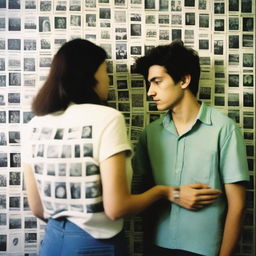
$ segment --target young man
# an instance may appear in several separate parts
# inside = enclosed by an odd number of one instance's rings
[[[248,181],[248,172],[245,149],[241,133],[233,121],[217,110],[196,99],[198,88],[200,73],[199,57],[195,51],[184,47],[183,43],[176,41],[169,45],[159,46],[151,50],[146,56],[139,58],[136,62],[136,71],[143,75],[148,85],[148,96],[152,97],[160,111],[168,110],[165,116],[149,124],[143,132],[136,149],[136,154],[134,160],[134,173],[143,181],[142,190],[154,184],[158,184],[175,186],[173,203],[163,202],[153,208],[153,212],[148,213],[152,230],[145,233],[152,236],[150,241],[148,237],[144,240],[146,245],[153,244],[146,255],[160,256],[181,255],[231,256],[237,242],[240,232],[245,201],[245,190],[244,181]],[[209,188],[221,190],[221,195],[210,204],[205,204],[204,200],[207,196],[207,184]],[[188,207],[182,200],[187,194],[196,196],[194,203]]]

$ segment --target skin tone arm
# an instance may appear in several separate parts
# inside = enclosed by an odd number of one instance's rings
[[[232,256],[235,248],[238,241],[241,230],[243,218],[245,205],[245,200],[246,190],[244,185],[237,183],[233,184],[225,184],[225,188],[228,204],[228,209],[225,224],[223,238],[220,251],[219,256]]]
[[[105,160],[100,165],[103,189],[103,198],[105,213],[109,218],[114,220],[122,217],[134,215],[142,211],[155,202],[160,199],[165,199],[174,202],[173,195],[173,186],[167,186],[157,185],[148,190],[143,193],[135,195],[130,194],[125,171],[125,151],[112,156]],[[217,190],[209,189],[207,185],[197,184],[180,186],[180,199],[178,204],[185,208],[193,210],[197,210],[213,202],[219,195],[221,191]]]
[[[34,176],[32,167],[28,164],[24,164],[24,162],[22,165],[22,169],[24,174],[24,178],[26,187],[26,189],[28,200],[29,205],[31,210],[34,215],[44,221],[45,221],[43,213],[43,208],[42,204],[38,191],[35,178]]]

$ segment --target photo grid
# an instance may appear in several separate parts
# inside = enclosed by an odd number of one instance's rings
[[[53,56],[62,44],[73,38],[85,38],[103,47],[107,53],[107,68],[110,80],[110,87],[108,99],[109,106],[120,110],[124,115],[130,142],[135,146],[144,127],[165,113],[157,111],[156,104],[147,96],[144,79],[133,70],[136,58],[144,55],[151,49],[160,44],[167,44],[176,39],[182,39],[186,46],[196,49],[200,55],[201,72],[200,87],[198,95],[199,99],[216,107],[233,119],[241,129],[245,140],[250,179],[247,191],[245,222],[240,241],[235,256],[251,256],[256,254],[256,250],[254,240],[256,236],[255,217],[255,140],[256,75],[255,70],[256,21],[254,0],[86,0],[0,0],[0,229],[0,255],[15,255],[22,252],[26,255],[36,255],[43,236],[45,224],[34,217],[29,208],[20,166],[20,133],[33,116],[30,106],[34,96],[47,77]],[[67,186],[69,190],[68,195],[73,198],[80,197],[82,190],[89,198],[96,184],[81,184],[75,181],[69,184],[45,182],[42,186],[46,196],[51,197],[54,192],[56,197],[63,198],[67,197]],[[125,232],[132,256],[143,256],[141,244],[142,238],[141,218],[137,216],[125,221]],[[37,166],[38,176],[43,169],[54,175],[65,176],[67,170],[72,170],[70,175],[77,176],[84,167],[63,165]],[[71,153],[77,156],[86,151],[90,154],[90,146],[63,145],[60,157],[68,157]],[[37,155],[45,151],[42,145],[37,145]],[[59,130],[55,133],[56,139],[61,138],[63,131]],[[47,151],[50,155],[56,153],[56,149],[52,148]],[[136,176],[133,191],[140,181]],[[95,171],[95,168],[87,168],[88,173]],[[52,208],[50,202],[47,207]]]

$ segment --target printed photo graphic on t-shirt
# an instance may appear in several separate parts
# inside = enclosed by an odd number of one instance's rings
[[[55,182],[55,197],[58,198],[67,198],[66,183],[64,182]]]
[[[86,198],[96,198],[102,195],[102,190],[101,183],[98,181],[95,181],[91,182],[87,182],[85,183],[86,191]]]
[[[81,138],[92,138],[92,126],[84,126],[82,129],[82,134]]]
[[[78,183],[70,183],[70,188],[71,198],[73,199],[77,199],[81,198],[81,183],[77,182]]]
[[[83,156],[86,157],[92,157],[93,155],[93,145],[90,143],[87,143],[83,144]]]
[[[104,211],[103,202],[98,202],[100,203],[90,204],[86,205],[86,212],[89,213],[93,213],[102,212]]]

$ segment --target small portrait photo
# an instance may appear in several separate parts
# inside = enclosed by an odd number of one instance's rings
[[[73,199],[77,199],[81,198],[81,183],[77,183],[79,182],[75,183],[70,183],[70,188],[71,198]]]
[[[253,59],[253,54],[251,53],[244,53],[243,56],[243,67],[252,67],[254,66]]]
[[[58,166],[58,176],[66,176],[66,174],[67,164],[65,163],[59,163]]]
[[[219,3],[214,3],[214,14],[224,14],[225,12],[225,3],[223,2]]]
[[[181,0],[171,0],[171,11],[181,11],[182,9]]]
[[[21,215],[10,215],[9,220],[9,229],[21,229],[22,225]]]
[[[228,77],[228,83],[229,87],[239,87],[239,74],[229,74]]]
[[[241,0],[241,12],[244,13],[252,13],[252,0]]]
[[[20,0],[9,0],[8,3],[8,9],[21,9]]]
[[[214,40],[214,54],[217,55],[223,55],[224,49],[224,44],[223,40]]]
[[[156,5],[155,0],[145,0],[145,9],[155,9],[156,7]]]
[[[21,183],[20,174],[21,176],[20,172],[10,172],[9,183],[10,186],[20,186]]]
[[[253,96],[254,96],[252,92],[243,92],[243,106],[246,107],[254,107]]]
[[[185,24],[188,25],[195,25],[195,13],[185,13]]]
[[[20,153],[10,153],[10,167],[20,167],[21,165],[21,160]]]
[[[135,23],[137,24],[132,24],[130,25],[131,27],[130,26],[131,30],[131,36],[141,36],[141,24],[139,24]]]
[[[111,19],[111,9],[109,8],[99,8],[99,18],[102,19]]]
[[[9,143],[12,144],[16,144],[16,145],[20,143],[20,131],[9,131]]]
[[[42,38],[44,39],[40,39],[40,49],[43,50],[50,50],[51,48],[51,40],[50,39]]]
[[[243,17],[243,31],[248,32],[252,32],[254,28],[254,21],[253,17]]]
[[[85,7],[90,8],[96,8],[96,0],[85,0]],[[107,3],[110,1],[108,0],[107,0]],[[106,1],[106,0],[103,0],[105,1]],[[104,1],[103,3],[105,3]]]
[[[91,162],[86,162],[86,176],[97,175],[101,174],[100,173],[100,171],[99,166]]]
[[[243,86],[248,87],[252,87],[254,86],[253,81],[254,81],[253,76],[252,74],[244,74],[243,77]]]
[[[21,206],[20,201],[21,198],[17,196],[10,196],[9,199],[9,209],[12,210],[18,210],[16,211],[20,210]]]
[[[214,31],[225,31],[225,23],[224,19],[214,19]]]
[[[8,50],[13,50],[20,51],[21,49],[21,39],[8,39]]]
[[[50,18],[46,16],[40,16],[39,19],[39,32],[51,32],[51,27]]]
[[[9,110],[9,123],[20,123],[20,111],[18,110]]]
[[[71,15],[70,18],[70,26],[79,27],[81,27],[81,16],[79,15]]]
[[[79,163],[70,163],[70,167],[69,170],[70,176],[74,177],[78,177],[82,176],[82,164],[78,162]]]
[[[56,198],[60,198],[64,199],[67,198],[66,183],[64,182],[55,182],[55,196]]]
[[[94,181],[90,182],[86,182],[85,185],[86,188],[85,195],[86,198],[94,198],[98,197],[102,195],[102,190],[101,183],[98,181]]]
[[[229,35],[228,40],[228,45],[229,49],[238,49],[239,47],[239,35]]]
[[[93,144],[91,143],[87,143],[83,144],[83,156],[86,157],[92,157],[93,155]]]
[[[48,163],[46,167],[47,175],[51,176],[55,176],[55,165],[52,163],[49,164]]]
[[[35,59],[36,58],[24,58],[24,71],[35,71],[35,65],[36,67]]]
[[[9,75],[9,86],[21,86],[21,73],[14,72],[10,72]]]
[[[55,17],[54,20],[54,25],[55,29],[66,29],[67,27],[66,21],[66,17]]]
[[[116,44],[116,57],[117,61],[119,59],[127,59],[127,45],[125,44]]]
[[[230,16],[228,22],[229,20],[229,30],[234,31],[239,30],[239,17],[234,17]]]
[[[21,31],[21,19],[19,18],[9,18],[9,23],[8,30],[11,31]]]
[[[96,14],[86,14],[85,18],[86,16],[86,25],[89,27],[96,27]]]
[[[228,2],[229,6],[228,10],[232,12],[233,11],[239,11],[239,0],[229,0]]]
[[[207,39],[199,39],[199,49],[202,50],[209,50],[209,40]]]
[[[35,39],[24,39],[24,50],[27,51],[34,51],[36,50],[36,46],[37,42]]]
[[[140,46],[131,46],[130,49],[130,54],[133,55],[141,55],[142,53],[142,47]]]
[[[209,14],[199,14],[199,27],[202,28],[209,28]]]

